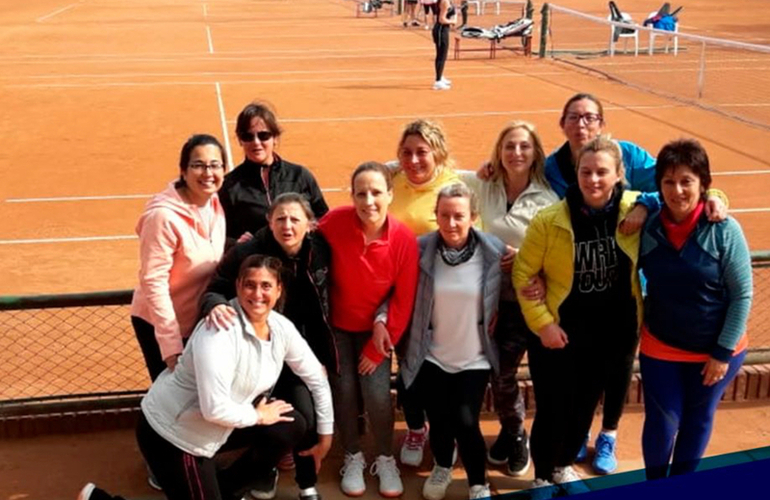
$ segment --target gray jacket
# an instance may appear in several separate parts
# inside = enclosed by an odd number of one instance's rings
[[[428,353],[433,334],[431,322],[434,300],[434,272],[435,260],[438,250],[439,233],[435,231],[418,238],[421,258],[419,263],[420,271],[414,310],[411,325],[407,335],[402,340],[405,344],[405,351],[400,367],[404,384],[408,387],[413,383]],[[481,338],[484,353],[495,372],[499,372],[499,358],[496,346],[489,332],[491,319],[495,317],[498,307],[502,272],[500,268],[500,260],[505,251],[505,244],[495,236],[472,229],[477,234],[479,247],[483,254],[483,319],[478,332]]]

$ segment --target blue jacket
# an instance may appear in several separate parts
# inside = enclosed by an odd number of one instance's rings
[[[710,223],[703,213],[694,232],[678,252],[667,239],[659,213],[649,217],[641,239],[639,265],[647,279],[647,294],[644,311],[644,319],[648,329],[656,338],[669,345],[687,351],[710,354],[713,358],[725,362],[729,360],[740,338],[745,331],[752,298],[752,274],[750,253],[740,225],[730,217],[719,223]]]
[[[655,166],[656,160],[644,149],[628,141],[617,141],[621,149],[624,166],[629,189],[642,192],[637,202],[647,207],[650,214],[660,208],[658,191],[655,181]],[[552,188],[560,198],[564,198],[568,186],[576,182],[575,166],[573,163],[569,143],[565,142],[562,146],[547,157],[545,164],[545,175]]]
[[[431,320],[433,311],[435,263],[437,252],[439,233],[435,231],[418,238],[421,258],[419,263],[420,271],[417,292],[411,325],[406,338],[401,340],[406,343],[405,353],[400,366],[401,373],[405,386],[409,387],[414,381],[428,353],[432,338]],[[499,357],[496,346],[489,333],[491,320],[496,315],[498,307],[502,273],[500,266],[500,260],[505,251],[505,244],[495,236],[471,229],[477,233],[479,247],[483,253],[483,272],[484,276],[482,293],[483,307],[483,321],[479,328],[479,333],[484,353],[495,373],[499,372]]]

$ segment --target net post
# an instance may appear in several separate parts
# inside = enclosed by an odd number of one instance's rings
[[[698,92],[698,99],[702,98],[703,94],[705,79],[706,43],[704,40],[701,45],[701,49],[700,62],[698,76],[697,88]]]
[[[547,37],[548,33],[548,29],[550,17],[550,8],[548,3],[544,3],[541,12],[541,30],[540,37],[539,58],[544,58],[546,53]]]
[[[525,10],[525,17],[528,19],[534,19],[534,6],[532,2],[532,0],[527,0]]]

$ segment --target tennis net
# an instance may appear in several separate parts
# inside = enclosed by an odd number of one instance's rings
[[[634,19],[631,24],[621,23],[552,4],[546,4],[543,9],[541,56],[549,57],[572,64],[633,87],[715,111],[724,115],[770,130],[770,46],[753,44],[676,32],[663,31],[642,26],[644,19]],[[613,31],[621,35],[613,40]]]

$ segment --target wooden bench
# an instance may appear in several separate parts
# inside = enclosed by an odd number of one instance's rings
[[[461,41],[463,38],[458,34],[454,34],[454,59],[457,60],[460,58],[460,52],[489,52],[489,59],[495,59],[497,50],[506,50],[516,52],[521,51],[527,57],[531,56],[532,50],[532,35],[527,35],[520,37],[506,37],[509,38],[520,38],[522,47],[515,47],[502,45],[502,42],[494,39],[479,38],[475,39],[471,38],[464,38],[470,41],[489,42],[489,48],[477,47],[470,48],[466,47],[461,48]]]
[[[382,6],[381,9],[372,9],[371,11],[367,12],[364,11],[364,4],[369,3],[369,1],[364,1],[356,0],[356,18],[367,16],[365,17],[373,17],[377,18],[379,11],[389,8],[389,15],[394,17],[395,13],[395,1],[389,2],[382,2]]]

